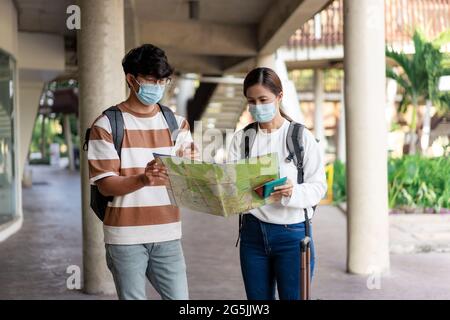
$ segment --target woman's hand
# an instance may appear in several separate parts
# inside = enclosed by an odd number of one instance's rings
[[[274,189],[275,191],[271,193],[270,197],[274,199],[276,201],[280,201],[283,196],[286,197],[291,197],[293,190],[293,185],[290,179],[287,179],[286,183],[284,185],[275,187]]]

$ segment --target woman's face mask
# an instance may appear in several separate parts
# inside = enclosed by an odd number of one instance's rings
[[[137,97],[142,104],[147,105],[153,105],[159,102],[162,98],[164,94],[165,89],[165,85],[153,84],[142,84],[138,82],[136,78],[134,78],[136,82],[137,82],[139,86],[139,90],[137,92],[135,91]]]
[[[276,114],[277,109],[276,108],[275,102],[270,102],[272,103],[260,104],[249,104],[249,111],[255,121],[262,123],[264,123],[269,122],[273,120]]]

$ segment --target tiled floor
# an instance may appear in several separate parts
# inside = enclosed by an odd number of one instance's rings
[[[115,299],[115,296],[96,296],[86,295],[79,291],[71,291],[66,288],[66,268],[70,265],[81,265],[82,253],[79,174],[59,169],[52,169],[48,167],[33,167],[33,176],[36,183],[31,189],[25,189],[23,193],[24,205],[24,224],[21,230],[0,245],[0,299]],[[450,253],[391,254],[391,274],[369,282],[380,288],[371,290],[367,287],[368,277],[351,275],[345,273],[346,249],[346,225],[345,216],[335,207],[320,207],[314,219],[314,232],[317,255],[315,277],[313,283],[313,299],[450,299]],[[191,299],[246,299],[240,272],[238,249],[234,247],[237,234],[237,217],[227,219],[193,212],[183,211],[183,244],[187,265]],[[149,287],[149,299],[159,299],[154,291]]]

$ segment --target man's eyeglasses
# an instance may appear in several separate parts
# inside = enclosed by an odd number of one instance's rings
[[[171,78],[156,79],[148,78],[140,78],[142,79],[138,82],[145,84],[152,84],[157,85],[155,84],[162,86],[166,86],[170,84],[172,80]]]

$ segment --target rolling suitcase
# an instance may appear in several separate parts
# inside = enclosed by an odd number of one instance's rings
[[[311,249],[310,222],[307,214],[307,210],[304,208],[305,214],[305,236],[300,242],[300,296],[302,300],[310,300],[310,296],[311,264]]]

